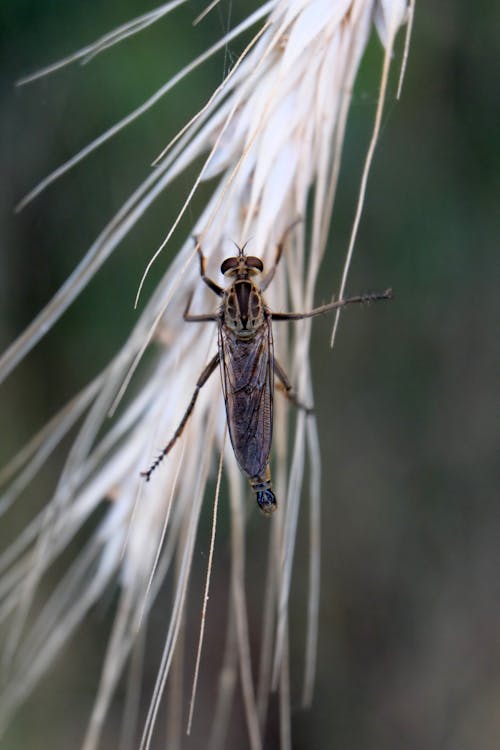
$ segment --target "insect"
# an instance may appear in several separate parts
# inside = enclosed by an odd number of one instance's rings
[[[261,258],[245,254],[245,247],[238,248],[238,256],[225,258],[220,271],[231,283],[224,289],[205,274],[205,257],[197,241],[201,280],[223,300],[216,314],[190,315],[190,298],[184,314],[185,322],[216,322],[218,326],[218,352],[209,362],[199,377],[190,402],[172,438],[147,470],[140,473],[147,481],[181,435],[192,412],[201,389],[219,365],[220,369],[230,440],[239,466],[248,479],[260,509],[267,515],[271,515],[278,505],[272,487],[269,460],[272,438],[274,381],[276,375],[287,398],[300,408],[311,411],[297,400],[286,373],[274,355],[272,331],[272,321],[298,320],[323,314],[348,305],[392,298],[392,290],[342,299],[313,309],[307,312],[273,312],[266,306],[263,294],[274,276],[283,251],[283,239],[277,246],[274,263],[257,286],[253,278],[265,271]]]

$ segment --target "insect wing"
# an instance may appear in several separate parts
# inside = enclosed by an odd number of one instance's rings
[[[222,323],[219,327],[219,343],[221,374],[230,438],[236,458],[241,468],[249,478],[263,476],[268,463],[272,437],[273,379],[273,348],[271,322],[266,318],[252,339],[240,339]]]

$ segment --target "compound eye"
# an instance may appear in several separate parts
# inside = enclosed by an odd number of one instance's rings
[[[262,273],[263,270],[263,264],[262,260],[254,256],[247,256],[246,261],[246,263],[247,267],[255,269]]]
[[[222,264],[220,269],[222,274],[225,275],[229,271],[235,269],[239,264],[238,258],[234,257],[230,257],[225,260]]]

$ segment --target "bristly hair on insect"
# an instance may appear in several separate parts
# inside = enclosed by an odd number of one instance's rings
[[[246,244],[238,250],[238,255],[226,258],[221,266],[221,273],[231,282],[227,288],[223,288],[205,274],[205,259],[199,242],[195,237],[202,281],[223,300],[216,313],[190,315],[190,297],[183,316],[186,322],[216,322],[218,326],[218,351],[205,367],[198,379],[190,402],[172,438],[147,470],[140,473],[147,481],[181,435],[192,412],[201,389],[218,366],[220,370],[230,440],[239,466],[248,479],[261,511],[269,516],[276,510],[277,500],[272,488],[269,460],[272,439],[274,382],[276,376],[286,397],[296,406],[309,413],[313,410],[301,403],[296,396],[284,369],[274,355],[272,328],[272,321],[298,320],[323,314],[353,304],[392,299],[392,290],[346,298],[303,312],[272,312],[265,303],[264,293],[274,276],[283,251],[284,237],[277,245],[274,263],[264,276],[258,286],[253,279],[256,275],[265,273],[261,258],[245,254]]]

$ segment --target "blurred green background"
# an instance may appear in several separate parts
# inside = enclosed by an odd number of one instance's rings
[[[307,571],[307,514],[302,518],[291,598],[293,749],[392,750],[494,750],[500,745],[500,512],[498,485],[499,418],[498,247],[499,89],[494,75],[498,14],[489,2],[417,2],[412,44],[401,102],[394,101],[399,56],[395,62],[381,139],[377,149],[349,285],[351,292],[394,286],[395,302],[344,316],[335,352],[328,348],[330,321],[315,322],[312,359],[323,464],[323,540],[319,659],[314,703],[310,711],[299,710]],[[0,348],[4,350],[55,292],[109,218],[149,170],[150,161],[222,78],[225,60],[219,55],[147,115],[45,192],[19,216],[13,206],[32,185],[145,98],[253,6],[224,3],[193,31],[191,21],[204,4],[194,2],[83,68],[76,65],[22,89],[13,88],[17,78],[84,45],[115,26],[154,6],[137,0],[17,1],[0,4],[1,72]],[[192,174],[184,174],[130,235],[59,324],[0,389],[0,458],[2,463],[110,359],[135,321],[133,299],[143,267],[163,236],[191,184]],[[112,603],[93,611],[11,726],[2,748],[63,750],[77,747],[88,715],[109,628]],[[316,300],[328,299],[337,287],[375,107],[382,48],[374,35],[356,85],[328,256]],[[187,747],[200,748],[215,686],[216,662],[223,649],[221,617],[209,611],[206,657],[202,665],[202,688],[194,737]],[[16,511],[2,521],[0,533],[4,545],[44,501],[63,461],[63,451],[51,461]],[[259,517],[249,520],[248,554],[251,624],[257,626],[259,613],[251,608],[262,579],[265,549]],[[229,547],[223,519],[211,602],[225,600]],[[147,283],[149,291],[189,229],[198,200]],[[194,639],[207,542],[202,540],[190,607]],[[114,747],[123,694],[113,707],[103,747]],[[168,599],[153,618],[158,644],[164,627]],[[236,728],[228,747],[246,748],[242,727]],[[278,748],[276,723],[271,721],[266,749]],[[147,678],[151,684],[157,663],[150,648]],[[230,61],[241,50],[238,42],[229,49]]]

